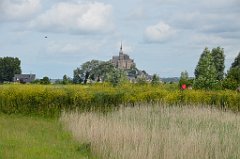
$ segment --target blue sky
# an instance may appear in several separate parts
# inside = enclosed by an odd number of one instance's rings
[[[211,49],[219,46],[224,48],[226,57],[225,64],[227,70],[240,50],[240,0],[200,0],[133,0],[129,1],[125,0],[98,0],[94,1],[90,0],[0,0],[0,56],[10,56],[19,57],[22,63],[22,69],[23,73],[35,73],[39,79],[46,75],[52,78],[62,78],[65,73],[72,78],[73,70],[85,62],[92,59],[105,60],[111,59],[113,55],[117,55],[119,51],[121,41],[123,41],[123,51],[128,54],[134,59],[138,68],[146,71],[151,74],[156,73],[161,77],[167,77],[180,76],[181,71],[187,70],[190,76],[192,76],[200,55],[205,47]]]

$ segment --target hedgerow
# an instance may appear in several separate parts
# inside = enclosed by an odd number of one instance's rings
[[[240,93],[228,90],[216,91],[192,90],[187,90],[183,91],[177,90],[169,90],[164,88],[164,85],[142,85],[127,84],[116,87],[113,87],[107,84],[98,84],[94,85],[0,85],[0,112],[12,114],[11,113],[33,114],[53,117],[59,115],[64,110],[71,110],[75,109],[90,110],[94,109],[101,110],[108,110],[113,108],[117,108],[121,105],[131,105],[133,106],[137,104],[148,103],[165,103],[169,105],[209,105],[223,109],[227,109],[235,111],[240,111]]]

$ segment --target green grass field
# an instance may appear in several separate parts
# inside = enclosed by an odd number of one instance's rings
[[[80,159],[85,158],[92,158],[88,149],[82,145],[73,140],[70,134],[63,130],[57,119],[46,119],[38,117],[28,117],[17,115],[8,115],[0,114],[0,159],[62,159],[72,159],[76,158]]]

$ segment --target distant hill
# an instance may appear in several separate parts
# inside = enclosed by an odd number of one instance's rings
[[[165,78],[161,78],[160,77],[161,81],[166,82],[179,82],[180,78],[178,77],[169,77]]]
[[[179,82],[180,78],[181,77],[169,77],[165,78],[160,78],[162,82]],[[194,79],[194,77],[189,77],[189,80]]]

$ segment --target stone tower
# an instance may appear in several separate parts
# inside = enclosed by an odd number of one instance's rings
[[[119,54],[119,56],[113,56],[112,60],[111,61],[114,66],[118,68],[126,70],[126,69],[130,69],[131,67],[135,65],[134,60],[129,58],[129,55],[125,54],[124,54],[123,50],[122,43],[121,44]]]

